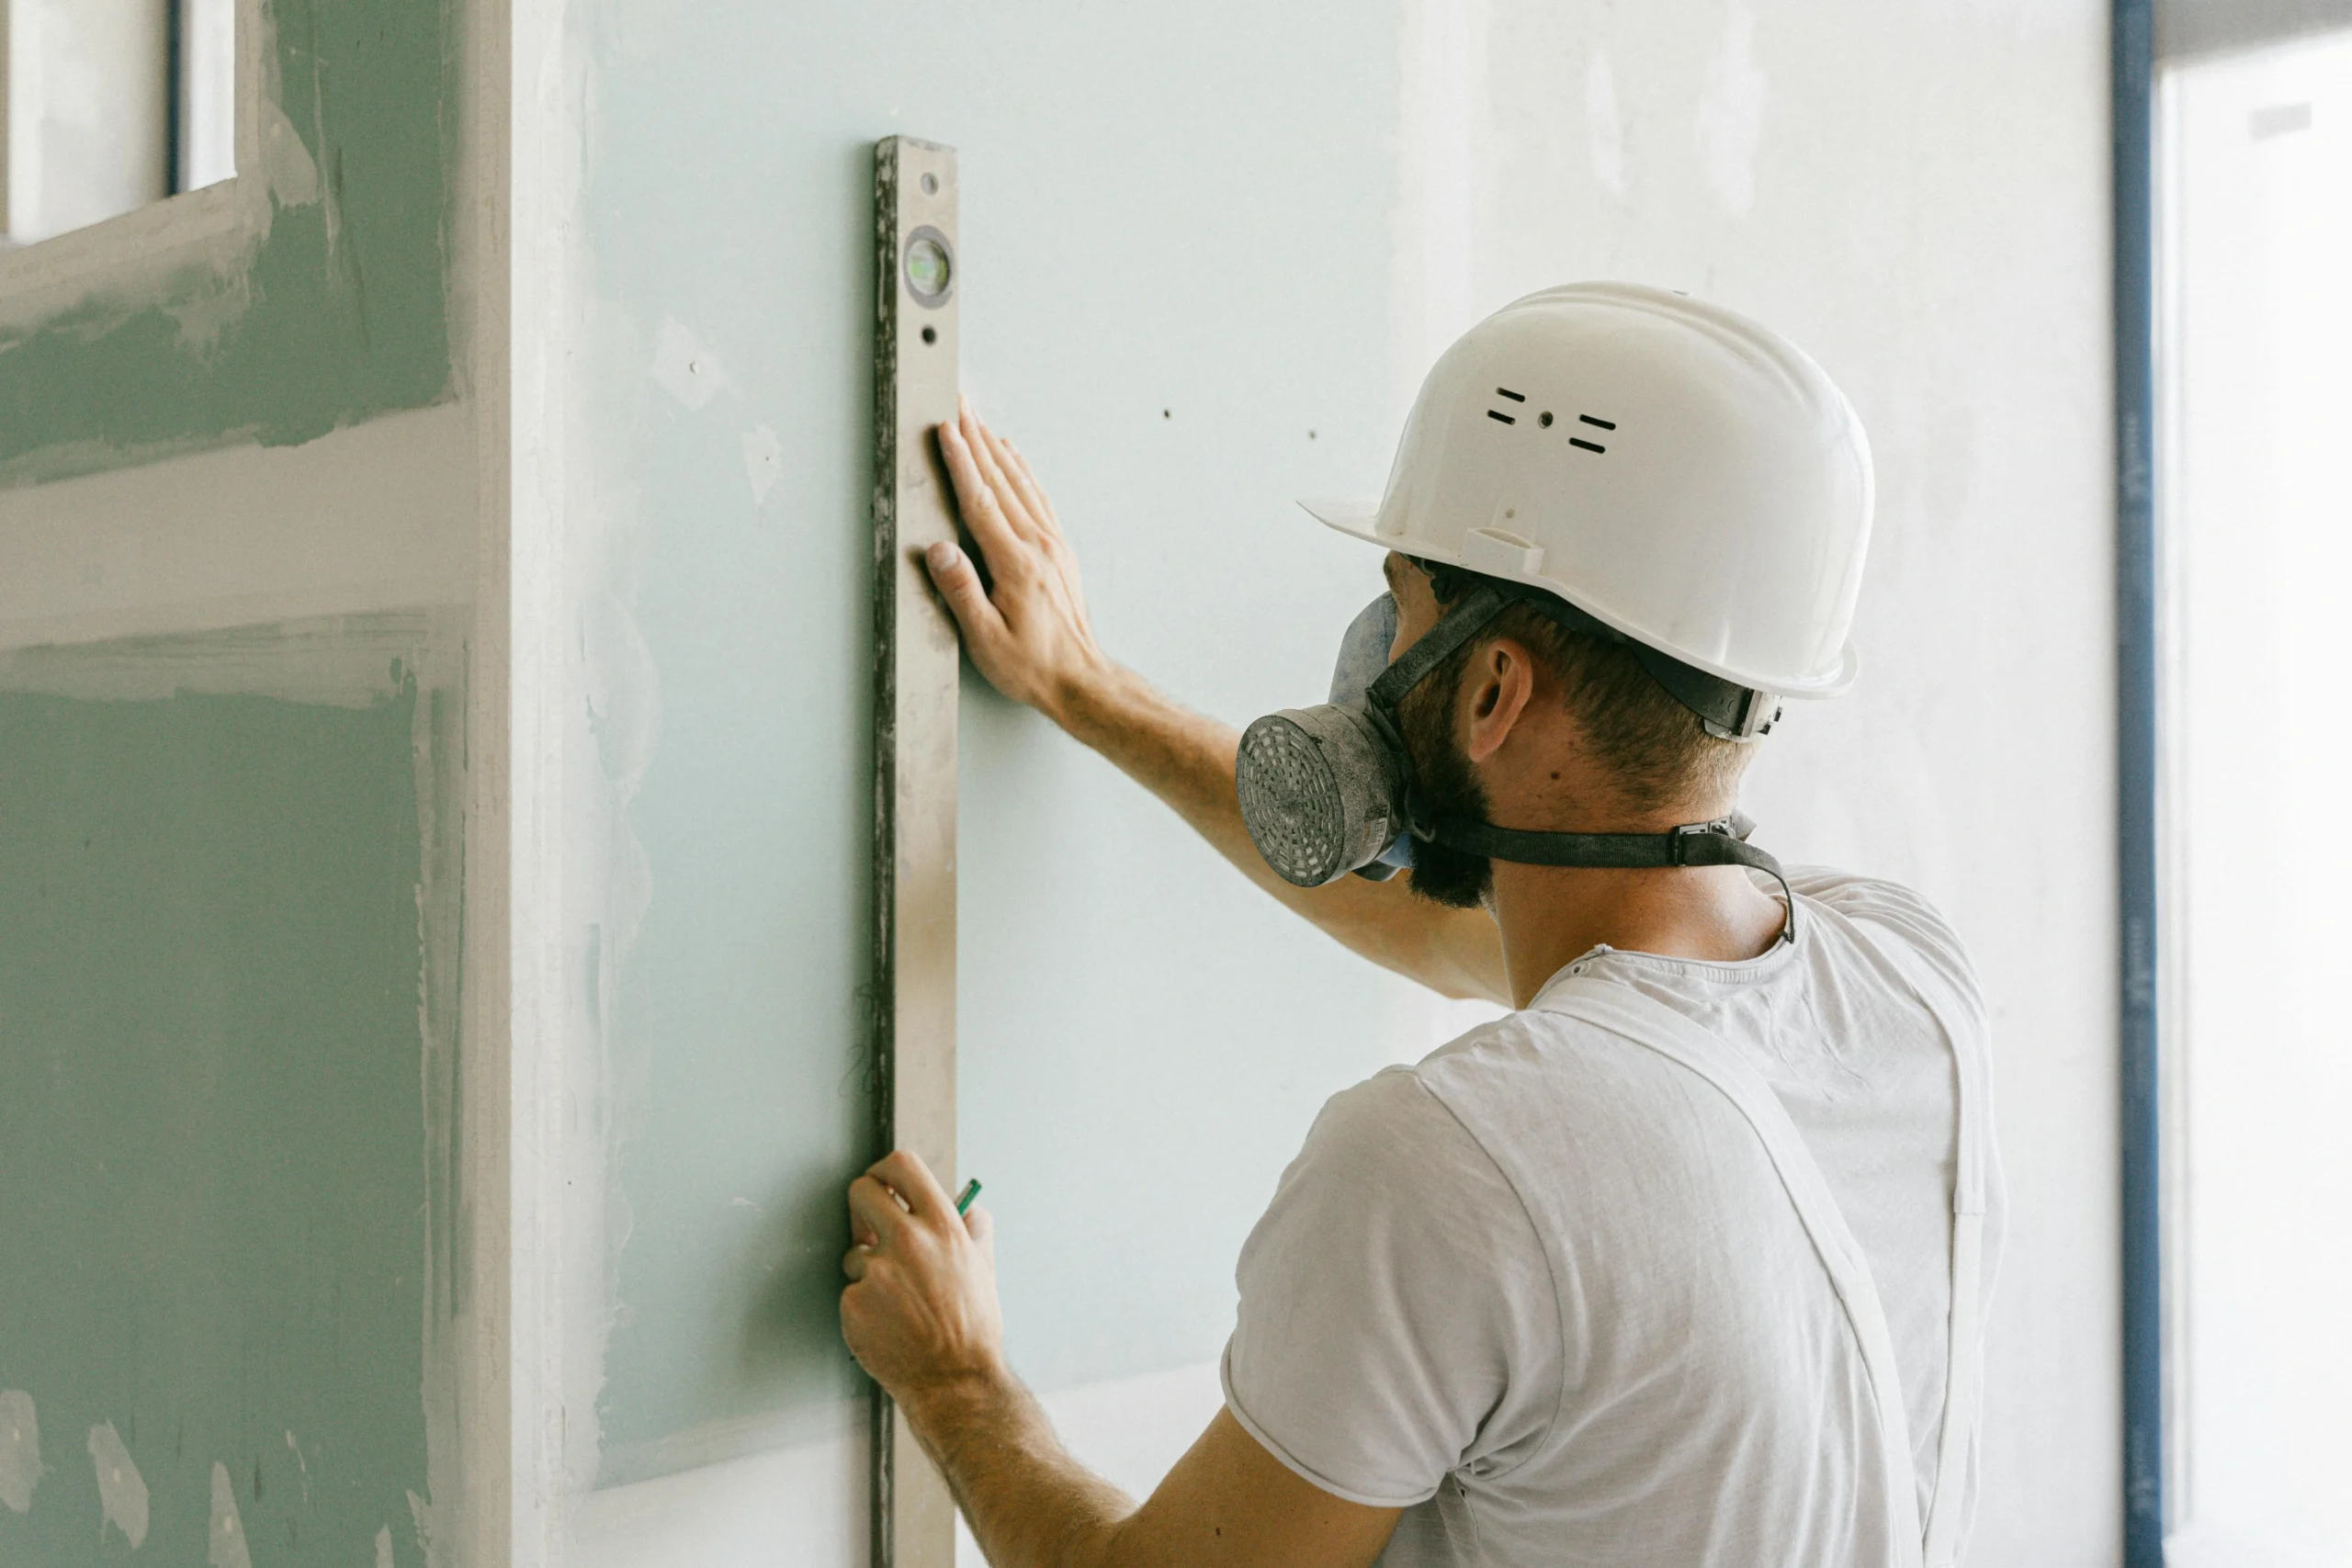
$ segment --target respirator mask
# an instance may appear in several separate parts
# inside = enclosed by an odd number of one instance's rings
[[[1271,869],[1295,886],[1318,887],[1350,873],[1382,881],[1412,865],[1415,842],[1435,842],[1475,855],[1520,863],[1613,868],[1745,864],[1763,870],[1788,887],[1777,861],[1745,841],[1753,825],[1738,815],[1653,834],[1572,833],[1512,829],[1480,822],[1433,819],[1416,781],[1396,711],[1408,693],[1514,603],[1525,604],[1570,630],[1626,645],[1662,685],[1718,737],[1746,742],[1767,733],[1779,713],[1778,700],[1697,670],[1622,635],[1553,595],[1487,579],[1446,608],[1438,624],[1391,663],[1398,616],[1394,598],[1385,593],[1357,615],[1344,635],[1327,704],[1262,716],[1244,730],[1237,761],[1237,792],[1245,827]],[[1788,934],[1793,938],[1793,896]]]

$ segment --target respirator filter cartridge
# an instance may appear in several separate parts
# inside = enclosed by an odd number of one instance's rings
[[[1374,861],[1405,829],[1406,781],[1396,759],[1361,705],[1328,705],[1270,714],[1249,726],[1239,743],[1236,779],[1239,807],[1252,842],[1277,874],[1296,886],[1319,886]]]

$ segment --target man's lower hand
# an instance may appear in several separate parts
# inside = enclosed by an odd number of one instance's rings
[[[848,1189],[854,1243],[842,1264],[850,1281],[840,1302],[844,1338],[856,1359],[918,1423],[924,1404],[1002,1378],[1001,1319],[995,1283],[989,1216],[978,1207],[959,1217],[953,1201],[920,1156],[898,1150],[871,1168]]]

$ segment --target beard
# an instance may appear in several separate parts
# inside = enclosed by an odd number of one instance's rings
[[[1449,663],[1399,705],[1399,728],[1412,767],[1422,807],[1433,824],[1490,821],[1488,795],[1453,731],[1452,699],[1459,677]],[[1430,840],[1416,839],[1409,884],[1411,894],[1449,908],[1482,908],[1492,889],[1492,863],[1489,858]]]

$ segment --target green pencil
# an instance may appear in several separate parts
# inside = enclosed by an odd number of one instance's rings
[[[959,1216],[965,1215],[981,1190],[982,1185],[978,1179],[973,1179],[968,1180],[956,1201],[956,1208]]]

